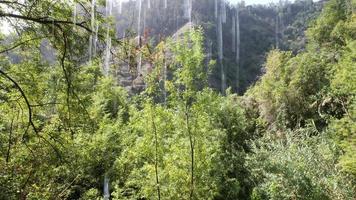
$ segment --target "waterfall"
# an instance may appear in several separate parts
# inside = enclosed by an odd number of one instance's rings
[[[138,76],[142,75],[142,54],[143,53],[139,52],[138,59],[138,63],[137,68]]]
[[[236,55],[235,60],[237,65],[236,68],[236,86],[238,92],[240,87],[240,82],[240,39],[241,41],[240,34],[240,27],[239,12],[239,8],[240,7],[236,6],[236,17],[235,21],[236,25]]]
[[[279,31],[279,16],[277,12],[275,23],[275,27],[276,25],[275,30],[275,39],[276,44],[275,46],[277,50],[279,47],[279,35],[278,37]]]
[[[210,61],[212,60],[213,50],[212,46],[213,44],[211,40],[208,40],[207,43],[207,50],[206,65],[206,71],[207,75],[209,73],[209,69]]]
[[[107,175],[105,175],[104,180],[104,186],[103,190],[104,196],[103,195],[104,199],[105,200],[109,200],[110,198],[109,183],[109,177],[108,179]]]
[[[73,24],[75,28],[75,24],[77,23],[77,5],[74,1],[73,3],[73,21],[72,19],[73,23]]]
[[[91,30],[94,30],[95,28],[95,12],[96,4],[96,0],[92,0],[91,7]],[[92,40],[91,43],[93,42]],[[90,51],[92,50],[91,48]]]
[[[105,54],[104,61],[104,75],[107,76],[109,75],[110,66],[111,52],[111,42],[110,29],[110,25],[108,21],[107,25],[106,42]],[[112,15],[112,1],[110,0],[106,0],[106,10],[105,8],[106,13],[106,17],[109,21],[109,17]]]
[[[235,18],[236,19],[234,15],[232,18],[231,32],[232,36],[232,52],[236,52],[236,24],[235,20],[236,22]]]
[[[168,5],[168,4],[167,0],[164,0],[164,8],[167,9]]]
[[[107,17],[108,17],[112,15],[112,13],[113,1],[111,0],[106,0],[106,14],[105,12],[106,16]]]
[[[192,22],[192,0],[184,0],[184,5],[183,3],[184,9],[184,17],[190,21],[188,22]]]
[[[215,13],[215,18],[219,17],[218,16],[218,0],[215,0],[214,4],[215,2],[214,7],[215,11],[214,9]]]
[[[235,18],[236,26],[236,63],[239,63],[240,59],[240,39],[241,41],[240,36],[240,26],[239,13],[239,9],[240,8],[236,7],[236,20]]]
[[[94,44],[93,54],[94,58],[96,56],[97,48],[98,38],[99,24],[100,23],[96,22],[96,26],[94,32],[95,30],[95,34],[93,42]]]
[[[149,0],[147,0],[147,8],[150,9],[151,7],[151,1]]]
[[[211,58],[212,60],[213,50],[213,42],[209,40],[208,43],[208,63],[209,65]]]
[[[226,23],[227,14],[226,11],[226,5],[225,0],[222,0],[221,3],[221,11],[222,19],[222,23]]]
[[[93,37],[91,34],[89,37],[89,45],[88,50],[89,58],[89,62],[93,61],[92,60],[92,51]]]
[[[218,16],[217,23],[218,23],[217,26],[217,31],[218,47],[218,56],[219,60],[223,60],[223,42],[222,25],[222,18],[221,11]]]
[[[189,2],[188,4],[189,0],[184,0],[183,5],[184,14],[184,18],[188,19],[187,18],[189,17],[188,14],[189,16],[188,11],[189,4],[188,6]]]
[[[146,25],[146,10],[147,9],[143,8],[143,30],[142,28],[143,32],[143,35],[145,35]]]
[[[92,0],[91,5],[91,30],[94,30],[95,28],[95,14],[96,0]],[[89,61],[91,62],[93,54],[93,34],[90,34],[89,41]]]
[[[225,70],[224,67],[222,60],[220,64],[221,66],[221,86],[222,94],[225,94],[226,88],[227,87],[226,84]]]
[[[164,62],[163,77],[163,89],[164,103],[166,106],[167,98],[167,92],[166,88],[167,74],[167,66],[166,57],[164,57]]]
[[[217,30],[218,48],[218,59],[220,64],[221,72],[221,92],[224,93],[226,89],[226,83],[225,72],[223,62],[224,55],[223,54],[223,41],[222,26],[223,10],[221,4],[220,5],[220,11],[217,18]]]
[[[137,27],[138,43],[140,46],[141,29],[141,20],[142,4],[142,0],[138,0],[137,3],[138,3],[137,7],[138,5],[138,14]]]
[[[111,51],[111,39],[109,31],[107,31],[106,40],[105,59],[104,57],[104,75],[107,76],[109,75],[110,67]]]
[[[142,6],[142,0],[138,0],[137,2],[138,12],[137,29],[138,46],[141,47],[141,22]],[[142,55],[140,51],[138,54],[138,61],[137,70],[139,76],[141,74],[142,62]]]
[[[179,9],[176,7],[174,7],[174,12],[175,26],[175,31],[179,30],[178,29],[179,16],[178,11]]]
[[[188,3],[189,7],[188,5],[188,10],[189,22],[192,27],[192,1],[194,0],[189,0]]]
[[[283,5],[284,7],[283,1],[280,1],[278,5],[276,7],[276,23],[275,32],[276,48],[279,49],[280,47],[280,43],[282,37],[283,39],[283,29],[284,31],[283,22]]]
[[[123,7],[122,3],[123,5],[122,0],[119,0],[119,7],[118,8],[119,14],[122,14],[122,5]]]

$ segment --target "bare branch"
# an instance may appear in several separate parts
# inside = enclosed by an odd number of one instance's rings
[[[83,22],[73,23],[72,21],[62,20],[51,19],[47,17],[41,17],[35,18],[27,16],[25,16],[9,13],[0,13],[0,18],[2,17],[6,17],[19,19],[26,20],[34,22],[41,24],[57,24],[55,25],[62,24],[70,24],[75,25],[82,28],[91,33],[93,33],[93,32],[88,26],[87,28],[84,24],[87,22]]]
[[[0,74],[10,81],[11,82],[12,82],[17,89],[21,94],[21,95],[25,101],[26,105],[27,105],[29,118],[29,123],[33,129],[36,134],[38,134],[37,128],[36,128],[34,123],[32,119],[32,109],[28,99],[25,93],[19,84],[6,73],[4,71],[0,70]]]
[[[17,48],[18,47],[19,47],[27,43],[35,40],[39,40],[45,38],[43,37],[39,37],[37,38],[32,38],[22,42],[18,43],[13,46],[6,49],[0,50],[0,54],[6,53]]]

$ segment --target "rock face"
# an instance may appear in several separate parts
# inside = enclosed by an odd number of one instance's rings
[[[121,65],[116,75],[119,85],[124,87],[129,91],[133,90],[132,89],[132,87],[133,79],[132,74],[131,74],[129,65],[128,65],[122,64],[124,65]]]
[[[172,38],[177,39],[179,39],[183,37],[185,33],[189,32],[191,29],[192,28],[195,26],[194,23],[190,22],[188,22],[177,31],[172,36]]]
[[[116,59],[114,55],[112,64],[115,66],[116,70],[115,76],[119,85],[125,88],[131,94],[136,94],[142,92],[146,87],[145,78],[152,68],[152,64],[146,59],[143,52],[146,51],[145,47],[138,48],[140,47],[136,43],[130,44],[132,49],[127,52],[123,53],[123,56],[119,55]],[[126,58],[121,61],[120,57]]]
[[[146,52],[147,48],[144,44],[146,39],[140,37],[140,41],[137,37],[131,40],[130,44],[136,48],[134,50],[126,53],[126,58],[128,54],[129,58],[127,62],[117,59],[113,58],[113,63],[116,67],[116,77],[119,85],[127,89],[130,94],[136,94],[142,92],[146,87],[145,79],[147,75],[151,72],[154,66],[145,57],[142,52]],[[171,36],[174,40],[178,41],[183,38],[185,33],[191,30],[194,24],[189,22],[183,26],[175,33]],[[170,52],[166,52],[167,59],[169,60],[172,56]]]
[[[145,81],[144,80],[147,75],[147,70],[152,67],[149,63],[145,63],[142,67],[142,71],[141,72],[137,72],[131,69],[131,66],[128,64],[120,64],[116,74],[117,80],[119,85],[123,87],[131,94],[136,94],[142,92],[146,87]]]

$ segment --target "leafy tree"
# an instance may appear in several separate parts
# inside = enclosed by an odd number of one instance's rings
[[[310,137],[316,129],[311,128],[301,129],[289,133],[285,133],[285,138],[272,138],[275,136],[266,136],[253,143],[253,148],[254,154],[250,154],[247,159],[247,167],[251,169],[251,173],[254,178],[256,184],[251,197],[253,199],[350,199],[354,198],[354,181],[341,172],[340,168],[336,167],[340,151],[335,144],[325,135],[314,136]]]

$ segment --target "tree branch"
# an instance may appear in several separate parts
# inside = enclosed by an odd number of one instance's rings
[[[0,54],[6,53],[17,48],[18,47],[23,45],[27,43],[35,40],[39,40],[45,38],[43,37],[40,37],[36,38],[32,38],[27,40],[14,45],[15,46],[10,47],[7,49],[0,50]]]
[[[48,141],[47,140],[47,139],[40,135],[33,121],[33,114],[31,105],[25,93],[19,84],[6,73],[0,69],[0,75],[4,76],[7,79],[14,84],[14,85],[20,93],[23,98],[28,109],[29,120],[28,121],[29,126],[31,126],[33,130],[36,134],[37,135],[50,145],[54,150],[59,158],[61,158],[60,152],[59,151],[53,144]],[[27,133],[27,128],[26,131]]]
[[[0,69],[0,74],[10,81],[11,82],[12,82],[17,89],[18,90],[25,101],[26,105],[28,109],[29,121],[29,123],[33,129],[36,134],[38,134],[37,128],[36,128],[34,123],[32,119],[32,109],[28,99],[22,88],[21,88],[19,84],[6,73]]]
[[[0,18],[2,17],[6,17],[19,19],[26,20],[34,22],[41,24],[70,24],[75,25],[82,28],[91,33],[95,32],[93,31],[84,25],[87,22],[74,23],[71,21],[62,20],[50,19],[48,17],[44,17],[34,18],[29,16],[25,16],[9,13],[1,13],[0,11]]]

